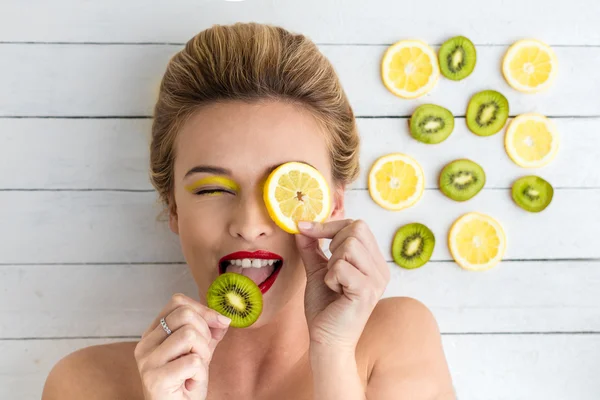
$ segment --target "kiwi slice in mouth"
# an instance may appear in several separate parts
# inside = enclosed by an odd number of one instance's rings
[[[392,243],[392,255],[395,263],[401,267],[407,269],[413,269],[418,268],[426,264],[431,258],[435,245],[435,237],[432,231],[426,226],[420,223],[412,223],[403,226],[397,230]]]
[[[531,212],[541,212],[551,203],[554,191],[552,185],[541,177],[531,175],[520,178],[513,183],[512,190],[512,197],[516,204],[525,210]]]
[[[498,132],[504,127],[509,115],[509,106],[508,101],[505,96],[498,92],[493,90],[486,90],[473,95],[468,105],[466,117],[467,127],[474,133],[480,136],[489,136]]]
[[[476,63],[476,50],[474,44],[467,38],[463,36],[456,36],[443,43],[439,50],[438,55],[441,73],[447,78],[456,81],[461,80],[469,76],[474,70]]]
[[[418,107],[413,113],[410,119],[409,124],[411,135],[417,140],[423,143],[430,144],[436,144],[442,142],[447,139],[449,135],[453,132],[454,126],[454,117],[450,111],[443,107],[432,104],[425,104]]]
[[[447,164],[442,170],[439,177],[439,186],[441,191],[449,198],[456,201],[465,201],[470,199],[480,192],[484,186],[486,181],[486,176],[482,167],[473,161],[466,159],[460,159]]]
[[[263,304],[263,297],[259,288],[252,279],[238,273],[227,272],[219,276],[210,286],[207,293],[207,301],[208,307],[230,318],[231,322],[230,326],[238,328],[244,328],[250,326],[257,321],[262,312]]]

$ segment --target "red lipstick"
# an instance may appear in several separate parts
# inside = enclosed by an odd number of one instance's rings
[[[263,282],[258,285],[262,293],[265,294],[273,285],[280,271],[283,264],[283,258],[277,254],[264,250],[258,250],[253,252],[245,251],[240,251],[228,254],[219,260],[219,274],[224,273],[226,268],[223,264],[226,261],[234,259],[242,259],[246,258],[253,259],[277,260],[273,273]]]

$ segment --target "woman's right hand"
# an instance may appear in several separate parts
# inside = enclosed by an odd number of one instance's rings
[[[209,364],[216,346],[224,336],[229,326],[230,320],[217,312],[182,294],[175,294],[146,331],[137,345],[134,353],[142,383],[145,400],[205,400],[207,393]],[[168,336],[160,324],[163,317],[172,333]]]

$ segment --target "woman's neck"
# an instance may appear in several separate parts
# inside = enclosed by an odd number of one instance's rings
[[[304,287],[270,323],[262,327],[254,329],[230,329],[215,351],[211,364],[210,371],[211,378],[217,376],[221,387],[232,387],[226,384],[229,381],[244,393],[253,393],[267,384],[278,386],[278,382],[303,364],[308,365],[309,334],[304,312]],[[240,387],[240,383],[246,387]]]

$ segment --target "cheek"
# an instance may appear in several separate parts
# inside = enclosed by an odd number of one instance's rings
[[[225,229],[230,211],[227,205],[223,204],[218,204],[219,199],[210,200],[210,204],[190,204],[181,211],[179,215],[180,220],[179,225],[181,239],[194,243],[196,246],[211,242],[213,237],[219,237]]]

